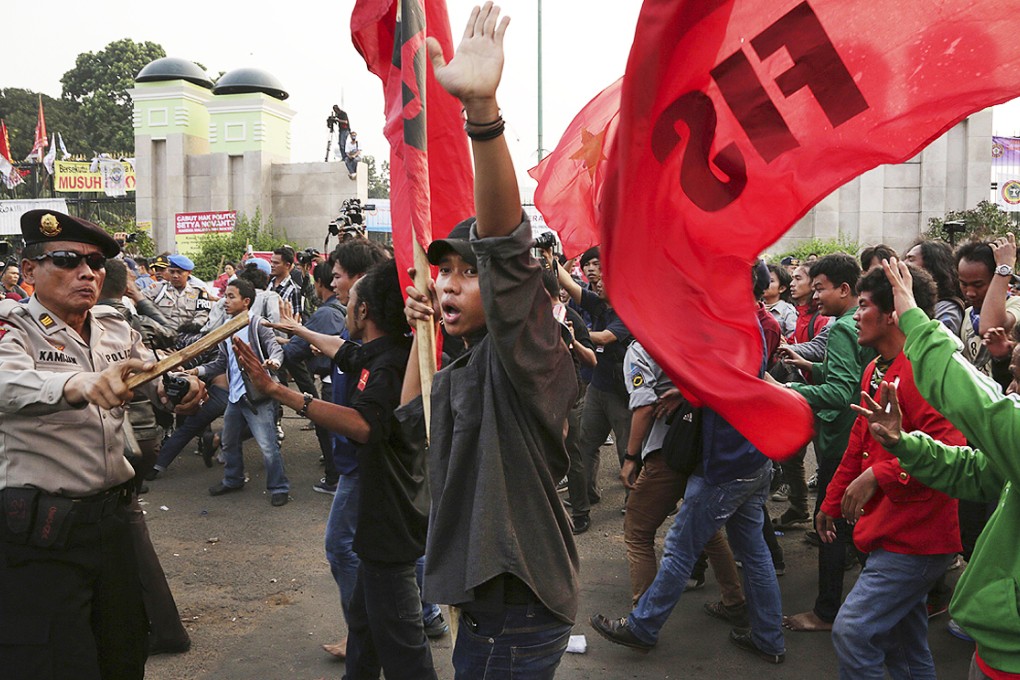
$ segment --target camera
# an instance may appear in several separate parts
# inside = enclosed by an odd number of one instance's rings
[[[364,209],[359,198],[349,198],[342,203],[340,214],[328,226],[328,235],[340,237],[341,241],[357,237],[366,238],[366,232],[364,224]],[[370,210],[375,206],[368,206]]]
[[[557,238],[553,232],[544,232],[536,238],[534,240],[531,247],[541,250],[554,250],[557,245]]]
[[[304,250],[297,253],[296,258],[300,265],[308,266],[313,262],[314,258],[318,256],[318,252],[313,248],[309,247]]]
[[[182,374],[174,374],[168,373],[163,375],[163,385],[166,396],[174,406],[178,406],[184,399],[190,388],[190,383],[187,377]]]

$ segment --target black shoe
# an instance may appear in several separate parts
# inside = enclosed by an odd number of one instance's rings
[[[703,609],[709,615],[725,621],[738,628],[749,628],[749,620],[747,612],[746,603],[742,603],[738,605],[727,606],[721,601],[714,601],[716,602],[705,603]]]
[[[271,498],[271,502],[272,506],[277,507],[283,506],[288,503],[289,499],[288,492],[278,492],[272,494]]]
[[[587,514],[580,516],[576,516],[572,518],[572,534],[577,535],[584,533],[589,530],[591,524],[589,515]]]
[[[655,644],[649,644],[642,641],[635,636],[628,626],[626,618],[611,620],[600,614],[594,614],[589,621],[591,626],[602,636],[611,642],[632,648],[646,653],[653,648]]]
[[[226,486],[221,482],[209,488],[209,494],[212,496],[218,496],[242,490],[244,486],[232,487]]]
[[[774,665],[782,664],[785,659],[785,654],[770,654],[758,648],[752,640],[750,630],[736,628],[730,631],[729,639],[732,643],[745,650],[754,653],[760,658]]]
[[[815,547],[819,547],[821,543],[820,537],[817,532],[813,530],[805,531],[804,541],[811,545]]]
[[[200,437],[199,450],[202,456],[205,467],[210,468],[213,466],[212,459],[216,452],[213,443],[213,434],[209,429]]]
[[[157,640],[150,636],[148,656],[153,656],[161,654],[178,654],[190,651],[191,642],[186,633],[184,638],[180,640]]]
[[[144,476],[144,481],[153,481],[157,479],[160,475],[160,470],[153,468],[147,472]]]
[[[810,524],[811,520],[810,514],[806,512],[802,513],[796,511],[792,509],[787,509],[780,517],[772,519],[773,529],[786,530],[794,528],[797,525]]]

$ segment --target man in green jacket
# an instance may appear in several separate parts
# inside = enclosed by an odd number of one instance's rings
[[[868,398],[869,408],[857,409],[869,418],[871,432],[911,475],[926,485],[961,499],[984,501],[998,500],[998,506],[978,539],[971,561],[960,579],[950,605],[950,613],[977,642],[969,677],[973,679],[1020,677],[1020,612],[1017,607],[1020,579],[1020,494],[1014,484],[1020,484],[1020,457],[1015,454],[1020,431],[1020,398],[1003,396],[997,385],[963,358],[961,342],[917,308],[911,290],[911,276],[905,265],[894,259],[884,267],[893,286],[895,308],[906,339],[904,350],[912,365],[916,384],[921,395],[955,425],[975,448],[947,446],[920,433],[902,433],[895,385],[883,383],[878,403]]]
[[[825,496],[826,487],[837,469],[845,451],[856,415],[849,406],[856,401],[864,368],[875,356],[874,349],[859,346],[857,330],[853,317],[858,307],[857,286],[861,271],[856,259],[846,254],[833,254],[822,257],[811,265],[810,274],[815,298],[822,314],[836,318],[830,325],[828,342],[822,363],[807,362],[791,350],[780,348],[786,355],[784,361],[810,373],[813,384],[791,383],[786,385],[805,397],[814,412],[816,433],[814,444],[818,465],[818,491],[815,511],[816,515]],[[837,540],[820,545],[818,561],[818,594],[813,609],[784,618],[783,626],[794,631],[830,631],[842,601],[846,553],[850,534],[845,521],[837,520]]]

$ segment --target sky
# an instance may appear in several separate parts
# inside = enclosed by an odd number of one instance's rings
[[[365,153],[384,161],[389,155],[383,132],[382,82],[368,71],[350,39],[350,16],[355,0],[293,0],[277,3],[178,0],[169,4],[55,0],[47,5],[45,22],[40,21],[37,5],[26,2],[6,3],[3,22],[8,26],[37,26],[37,30],[5,30],[5,52],[22,56],[6,60],[0,70],[0,87],[21,87],[60,97],[60,77],[73,67],[78,53],[100,51],[109,43],[123,38],[159,43],[169,55],[202,63],[212,75],[242,67],[258,67],[276,76],[290,95],[286,103],[296,112],[291,129],[292,162],[322,161],[328,136],[325,121],[334,103],[346,109]],[[638,0],[589,0],[580,4],[565,0],[545,0],[542,4],[544,149],[552,150],[571,119],[591,98],[623,74],[640,7]],[[501,5],[511,20],[505,42],[506,62],[498,97],[507,126],[506,135],[519,175],[538,162],[537,54],[538,0],[509,0]],[[447,0],[455,46],[475,1]]]
[[[213,75],[239,67],[259,67],[276,76],[291,96],[286,102],[296,113],[291,129],[293,162],[322,161],[328,136],[325,121],[333,104],[340,104],[348,113],[365,153],[385,161],[389,152],[382,134],[383,110],[381,82],[368,71],[351,43],[349,24],[354,0],[292,0],[276,3],[183,0],[155,5],[106,0],[53,0],[46,5],[45,21],[40,19],[37,6],[29,2],[5,3],[4,24],[19,29],[5,31],[5,54],[19,57],[6,59],[0,71],[0,87],[21,87],[60,97],[60,79],[81,52],[96,52],[122,38],[159,43],[169,55],[202,63]],[[542,5],[544,149],[553,149],[570,120],[591,98],[623,74],[640,7],[640,0],[544,0]],[[501,5],[511,20],[505,43],[506,63],[498,97],[507,126],[506,136],[523,185],[531,181],[523,173],[538,161],[537,44],[538,0],[508,0]],[[1020,102],[1014,101],[996,112],[996,134],[1020,134]],[[475,1],[447,0],[455,45]]]

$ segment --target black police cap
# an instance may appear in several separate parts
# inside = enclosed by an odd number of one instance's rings
[[[35,209],[24,213],[21,218],[21,232],[26,245],[60,241],[87,243],[98,246],[108,259],[120,254],[120,247],[113,237],[96,224],[67,215],[58,211],[45,209]]]

